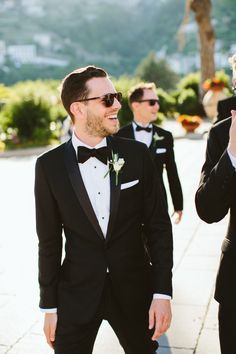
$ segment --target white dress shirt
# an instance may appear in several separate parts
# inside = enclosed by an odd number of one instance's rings
[[[236,157],[231,154],[229,150],[229,149],[228,147],[227,152],[228,154],[232,164],[236,171]]]
[[[109,173],[104,179],[104,177],[108,171],[108,166],[103,163],[94,157],[90,157],[86,162],[82,163],[78,163],[81,175],[92,206],[95,213],[104,236],[105,238],[106,236],[109,219],[110,213],[110,178]],[[73,131],[72,138],[72,144],[75,150],[77,156],[77,150],[78,146],[83,146],[91,149],[92,147],[87,145],[81,141],[79,139]],[[171,297],[167,295],[161,294],[154,294],[153,297],[155,299],[171,299]],[[42,309],[41,307],[41,311],[45,313],[57,313],[57,308],[47,309]],[[101,142],[93,148],[99,148],[107,146],[106,139],[105,137]],[[145,132],[151,136],[153,134]]]
[[[132,122],[133,127],[134,131],[134,134],[135,140],[139,141],[146,144],[148,148],[151,144],[153,136],[152,131],[150,132],[148,132],[144,130],[136,131],[136,129],[137,125],[145,127],[145,128],[148,127],[152,128],[152,124],[149,124],[143,125],[140,123],[134,120],[134,122]]]

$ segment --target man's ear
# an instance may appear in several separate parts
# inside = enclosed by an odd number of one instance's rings
[[[70,110],[74,117],[77,117],[84,113],[84,105],[78,102],[73,102],[70,106]]]
[[[135,102],[133,102],[130,104],[131,110],[136,110],[139,106],[139,102],[133,101]]]

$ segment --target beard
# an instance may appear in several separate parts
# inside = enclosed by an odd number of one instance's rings
[[[96,115],[96,114],[89,112],[88,112],[86,125],[85,128],[87,134],[91,136],[102,137],[106,137],[110,135],[112,135],[118,132],[119,128],[119,123],[118,118],[116,126],[106,127],[104,124],[104,118]]]

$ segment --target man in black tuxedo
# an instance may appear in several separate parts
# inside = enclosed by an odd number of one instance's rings
[[[117,132],[119,126],[117,116],[120,106],[121,94],[116,92],[112,83],[104,70],[93,66],[89,66],[74,71],[65,78],[62,84],[61,98],[64,106],[73,121],[74,131],[69,141],[37,158],[35,186],[37,232],[39,240],[39,264],[40,306],[45,315],[44,331],[49,345],[54,348],[56,354],[91,354],[98,329],[103,319],[109,320],[126,354],[153,354],[158,346],[156,339],[168,329],[171,321],[170,299],[172,295],[172,234],[171,225],[161,190],[156,182],[156,171],[147,148],[141,143],[110,136]],[[65,255],[61,265],[62,251],[62,231],[65,235]],[[143,232],[145,232],[147,243],[144,247]]]
[[[157,118],[157,113],[159,109],[159,103],[155,85],[154,83],[142,83],[131,88],[128,95],[130,108],[133,112],[134,118],[133,122],[121,128],[117,134],[118,136],[137,140],[143,142],[148,146],[157,168],[160,175],[161,184],[164,191],[166,202],[167,204],[167,198],[163,180],[163,170],[166,168],[169,186],[175,213],[175,220],[177,224],[181,221],[183,208],[183,195],[175,161],[173,145],[173,137],[170,132],[153,124],[152,124]]]
[[[206,160],[203,166],[202,171],[200,184],[195,197],[197,212],[201,219],[208,223],[217,222],[224,218],[230,210],[230,215],[227,233],[222,245],[222,254],[216,282],[215,298],[219,303],[219,330],[221,350],[222,354],[235,354],[235,329],[236,307],[235,303],[236,285],[236,213],[236,115],[236,111],[232,111],[233,117],[230,117],[218,123],[211,128],[208,139],[206,154]]]

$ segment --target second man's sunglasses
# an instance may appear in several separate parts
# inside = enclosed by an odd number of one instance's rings
[[[120,92],[116,92],[118,93],[109,93],[102,96],[95,97],[82,99],[75,101],[78,102],[88,101],[90,100],[101,99],[102,103],[106,106],[104,107],[110,107],[114,104],[114,100],[117,99],[121,104],[122,98],[122,93]]]
[[[150,106],[154,106],[156,103],[159,104],[159,100],[157,99],[143,99],[145,100],[140,100],[137,102],[148,102]]]

